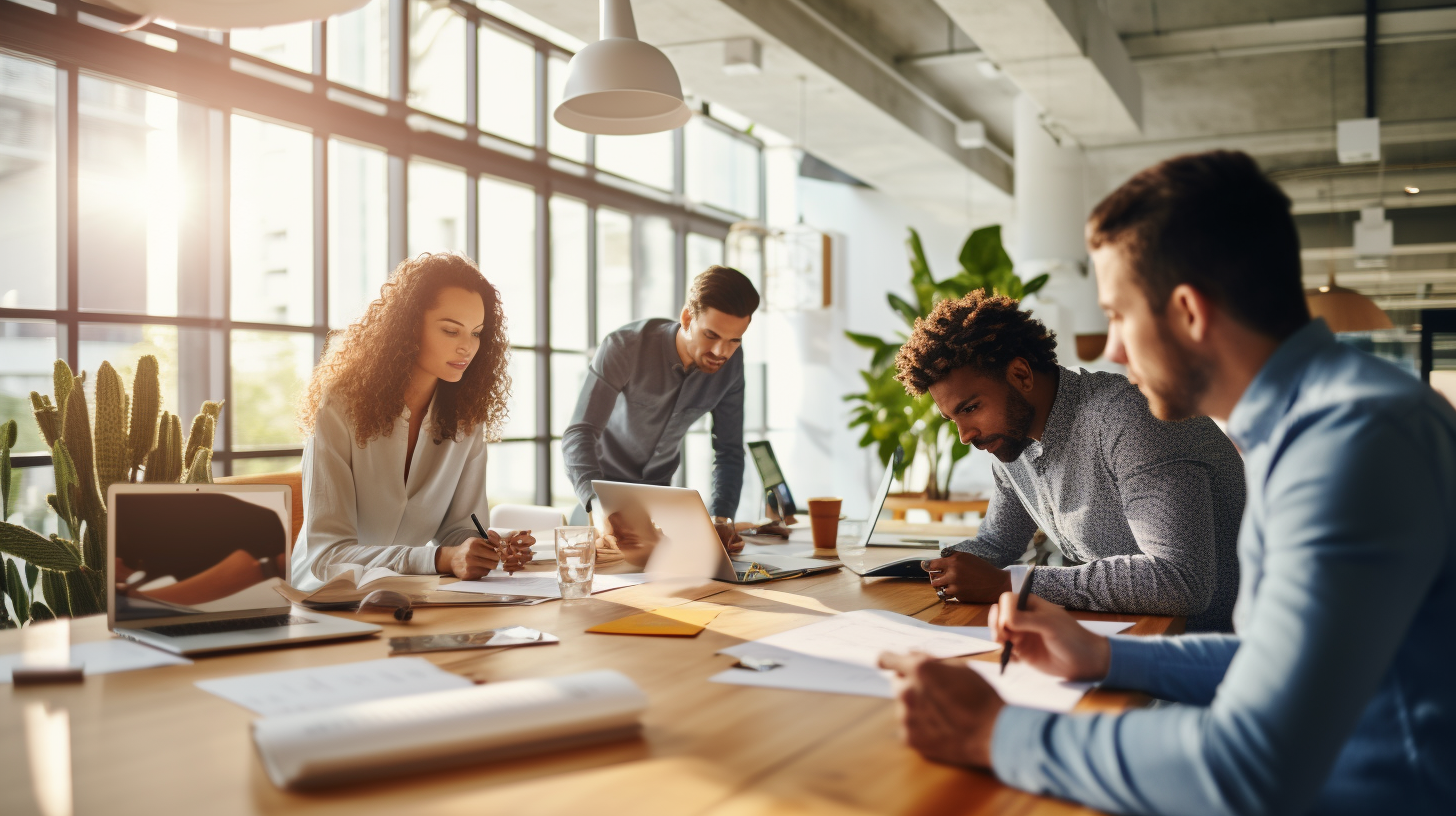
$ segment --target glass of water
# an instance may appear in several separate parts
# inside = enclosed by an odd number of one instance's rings
[[[555,544],[558,582],[562,599],[586,598],[590,595],[595,563],[595,529],[589,526],[555,527]]]

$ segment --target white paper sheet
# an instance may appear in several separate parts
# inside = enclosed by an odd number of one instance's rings
[[[883,610],[860,610],[832,616],[820,621],[723,650],[723,654],[757,656],[763,647],[874,669],[880,653],[917,651],[941,658],[975,654],[995,650],[1000,647],[992,641],[969,637],[964,634]]]
[[[441,586],[439,591],[508,595],[547,598],[561,598],[555,572],[549,573],[518,573],[514,575],[489,575],[474,581],[462,581]],[[643,573],[629,574],[598,574],[593,577],[592,594],[604,592],[645,583],[649,580],[649,576]]]
[[[190,659],[158,650],[129,640],[114,638],[113,639],[76,644],[69,648],[69,665],[83,667],[86,676],[144,669],[161,666],[192,664]],[[22,653],[0,655],[0,683],[12,682],[11,669],[22,664]]]
[[[1093,683],[1068,681],[1042,673],[1026,664],[1013,662],[1008,665],[1004,676],[1000,674],[999,663],[968,660],[967,664],[987,681],[1007,704],[1056,712],[1070,712],[1089,689],[1093,687]]]
[[[879,653],[919,651],[943,658],[994,651],[1001,647],[990,640],[987,627],[943,627],[875,609],[843,614],[789,631],[722,650],[721,654],[775,659],[782,665],[763,672],[734,667],[710,677],[711,682],[748,686],[890,698],[894,696],[893,673],[876,668]],[[1011,663],[1004,678],[999,675],[999,664],[970,660],[967,664],[987,679],[1007,703],[1052,711],[1070,711],[1093,684],[1068,682],[1044,674],[1023,664]],[[1082,622],[1092,631],[1128,628],[1128,623]]]
[[[1082,626],[1095,634],[1106,636],[1118,634],[1133,626],[1133,622],[1101,621],[1078,621]],[[994,639],[989,627],[979,626],[969,626],[965,627],[942,627],[948,630],[971,637],[989,640]]]
[[[758,671],[736,667],[728,669],[709,678],[710,682],[768,688],[888,698],[894,695],[891,672],[823,659],[771,647],[760,646],[739,656],[767,657],[778,661],[783,665],[766,671]]]
[[[196,685],[202,689],[265,716],[317,710],[347,704],[473,686],[472,680],[443,670],[423,658],[389,658],[329,666],[198,681]]]

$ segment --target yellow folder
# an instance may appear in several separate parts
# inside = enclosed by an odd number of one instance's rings
[[[597,633],[690,637],[695,636],[720,614],[721,609],[679,608],[660,608],[648,612],[638,613],[591,627],[585,631]]]

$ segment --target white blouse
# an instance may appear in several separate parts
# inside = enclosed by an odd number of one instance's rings
[[[396,420],[391,434],[370,440],[362,449],[357,445],[353,427],[343,407],[326,398],[319,408],[313,433],[306,442],[302,462],[304,507],[303,528],[292,553],[290,575],[293,586],[306,591],[318,588],[334,564],[359,564],[366,568],[386,567],[400,573],[435,574],[437,548],[457,545],[478,534],[469,516],[474,512],[487,527],[490,512],[485,489],[487,448],[483,424],[464,437],[436,443],[432,400],[417,439],[407,481],[404,476],[408,442],[409,408]]]

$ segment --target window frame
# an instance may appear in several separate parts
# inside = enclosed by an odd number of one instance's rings
[[[603,206],[632,214],[635,229],[644,216],[667,218],[674,232],[674,300],[682,303],[688,232],[723,239],[737,215],[686,200],[683,129],[673,132],[673,190],[664,192],[595,168],[595,137],[588,137],[585,164],[552,155],[547,148],[546,65],[550,57],[570,59],[571,52],[546,39],[463,3],[448,6],[466,20],[466,122],[454,122],[408,107],[408,0],[389,0],[389,98],[327,79],[327,21],[312,23],[312,70],[304,73],[230,48],[228,33],[181,30],[150,23],[127,35],[97,28],[96,17],[121,25],[134,22],[122,12],[73,0],[57,0],[54,15],[12,2],[0,2],[0,52],[56,68],[57,309],[0,308],[0,321],[48,320],[56,325],[57,357],[77,366],[82,323],[162,325],[209,331],[213,365],[179,371],[184,414],[196,394],[232,401],[232,342],[234,330],[310,334],[316,362],[329,332],[329,141],[334,138],[385,150],[388,176],[388,263],[391,269],[404,259],[408,243],[408,163],[415,158],[462,168],[466,177],[466,250],[479,257],[479,180],[484,176],[532,188],[535,196],[535,343],[512,346],[513,353],[531,355],[536,363],[536,434],[500,440],[533,443],[536,449],[535,497],[538,504],[550,504],[553,493],[568,494],[551,468],[551,410],[554,399],[575,400],[576,394],[551,394],[551,354],[563,351],[550,347],[551,196],[564,195],[587,203],[589,357],[596,350],[596,210]],[[204,185],[203,248],[192,256],[206,259],[202,273],[216,295],[210,316],[167,316],[79,309],[78,251],[78,81],[83,72],[173,96],[203,109],[209,162]],[[231,119],[234,112],[308,131],[313,144],[313,320],[309,326],[231,320],[229,179]],[[478,29],[482,25],[528,43],[535,51],[535,144],[525,146],[478,129]],[[220,475],[231,475],[234,463],[246,459],[300,456],[302,444],[242,451],[233,449],[233,411],[224,409],[214,462]],[[704,116],[707,121],[758,148],[761,197],[763,169],[762,142]],[[14,456],[17,468],[49,465],[49,455]],[[633,253],[634,282],[642,274],[640,253]],[[157,48],[157,37],[176,45]]]

